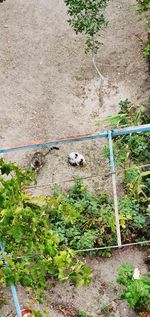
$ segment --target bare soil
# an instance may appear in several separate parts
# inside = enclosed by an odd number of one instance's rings
[[[101,37],[103,44],[96,57],[97,65],[105,78],[103,86],[93,66],[90,56],[84,54],[84,36],[76,36],[67,23],[66,9],[63,0],[30,0],[26,1],[20,0],[8,0],[0,5],[0,140],[1,147],[26,144],[41,140],[98,131],[103,131],[107,126],[96,126],[96,122],[118,112],[118,101],[128,98],[137,106],[148,101],[149,89],[147,66],[142,54],[142,42],[146,37],[144,22],[136,16],[136,0],[120,0],[110,1],[106,13],[107,18],[109,22],[108,27],[101,32]],[[118,292],[110,285],[115,279],[116,270],[119,264],[127,260],[143,267],[143,254],[137,250],[128,249],[124,251],[115,251],[112,258],[104,260],[97,258],[87,259],[94,271],[94,277],[91,285],[87,288],[78,290],[69,285],[63,286],[59,284],[47,290],[46,299],[52,316],[59,316],[58,312],[50,307],[57,302],[71,302],[78,308],[84,310],[93,316],[98,316],[98,309],[105,303],[113,303],[116,317],[131,317],[136,316],[121,302],[117,301]],[[38,187],[29,189],[35,194],[44,193],[49,194],[53,183],[58,183],[65,186],[69,184],[74,175],[79,175],[87,178],[87,182],[97,190],[105,190],[111,192],[111,180],[109,176],[105,178],[109,171],[108,163],[104,161],[101,150],[105,141],[75,143],[61,146],[59,152],[53,151],[46,159],[45,164],[38,174]],[[68,166],[67,155],[74,150],[80,152],[86,157],[87,165],[83,168],[76,168]],[[6,155],[7,159],[18,162],[22,166],[27,167],[34,151],[24,151]],[[6,317],[12,308],[12,300],[7,294],[6,305],[2,307],[0,317]],[[27,302],[27,294],[23,288],[18,287],[19,295],[22,306]],[[101,285],[106,282],[106,289]],[[91,175],[95,176],[89,181]]]
[[[63,0],[33,0],[26,1],[20,0],[12,1],[8,0],[0,5],[0,81],[1,85],[0,96],[1,103],[0,110],[0,132],[1,146],[10,146],[26,144],[41,140],[79,134],[90,133],[104,130],[104,125],[97,127],[96,122],[118,112],[118,102],[127,98],[137,105],[147,102],[149,93],[147,66],[142,54],[142,42],[145,38],[144,22],[136,16],[136,0],[128,1],[122,0],[110,1],[106,14],[109,23],[107,28],[101,31],[101,39],[103,44],[96,57],[97,66],[101,71],[105,79],[102,88],[101,81],[94,68],[90,56],[84,54],[84,36],[76,36],[68,24],[66,10]],[[95,188],[101,188],[108,167],[100,154],[102,141],[97,142],[91,141],[60,146],[60,152],[55,151],[47,157],[45,164],[38,176],[38,186],[34,193],[49,192],[52,183],[57,183],[65,185],[67,180],[78,174],[85,177],[96,174],[98,178],[93,180]],[[85,157],[88,165],[83,169],[76,169],[68,166],[67,155],[74,150],[81,152]],[[24,151],[5,156],[10,160],[14,160],[27,167],[34,151]],[[109,179],[104,188],[110,191],[108,187]]]

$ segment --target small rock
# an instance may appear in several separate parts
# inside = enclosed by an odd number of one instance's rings
[[[140,272],[138,268],[135,268],[134,270],[133,279],[138,280],[136,279],[140,279]]]

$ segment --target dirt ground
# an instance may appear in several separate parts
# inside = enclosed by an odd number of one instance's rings
[[[101,82],[93,66],[90,56],[84,54],[84,36],[76,36],[67,23],[66,9],[63,0],[30,0],[26,1],[20,0],[8,0],[0,5],[0,132],[0,147],[28,144],[34,141],[44,140],[71,135],[101,131],[105,130],[106,126],[96,126],[96,122],[105,118],[109,115],[117,114],[119,101],[127,98],[137,105],[148,102],[149,88],[147,66],[142,54],[142,40],[145,40],[146,34],[144,28],[144,22],[135,15],[136,5],[136,0],[120,0],[110,1],[106,13],[107,18],[109,22],[108,27],[101,32],[101,37],[103,44],[96,57],[96,62],[104,77],[103,88]],[[85,177],[94,176],[93,180],[87,181],[97,190],[105,190],[111,192],[111,177],[105,178],[109,171],[109,165],[104,161],[101,151],[104,141],[92,141],[79,143],[81,142],[60,146],[60,151],[53,151],[46,159],[45,164],[38,174],[38,186],[30,190],[35,194],[44,193],[49,194],[53,183],[57,183],[66,186],[75,174]],[[79,308],[88,312],[93,316],[97,316],[96,296],[103,302],[105,296],[105,292],[101,294],[100,280],[96,276],[96,283],[93,278],[91,286],[86,289],[75,290],[70,286],[63,286],[59,285],[49,292],[50,301],[58,296],[63,293],[62,301],[71,301]],[[119,263],[127,259],[134,262],[139,261],[142,266],[142,254],[138,251],[134,252],[130,250],[115,252],[113,258],[104,260],[98,258],[89,260],[94,270],[94,276],[101,273],[102,279],[109,284],[114,278],[114,273]],[[70,167],[67,162],[67,154],[75,150],[80,152],[86,157],[87,165],[83,168]],[[22,166],[28,167],[34,151],[21,151],[4,156],[8,159],[17,162]],[[116,306],[115,317],[135,316],[121,303]],[[106,292],[106,303],[116,296],[109,286]],[[5,317],[11,307],[6,303],[0,315]],[[19,287],[19,295],[23,306],[24,298],[24,290]],[[71,297],[72,289],[75,293],[75,300]],[[58,316],[55,310],[51,316]],[[12,302],[8,297],[8,303]]]
[[[142,54],[141,40],[145,39],[144,21],[140,20],[135,14],[136,6],[135,0],[130,1],[120,0],[110,1],[106,14],[109,23],[107,28],[100,33],[103,44],[96,57],[97,65],[105,78],[102,89],[101,82],[92,64],[91,57],[84,54],[84,37],[75,35],[67,22],[66,8],[62,0],[53,1],[49,0],[30,0],[26,1],[20,0],[12,1],[8,0],[0,5],[0,81],[1,85],[0,96],[1,103],[0,108],[0,142],[2,147],[26,144],[41,140],[85,133],[104,131],[104,125],[97,127],[96,122],[105,118],[109,115],[116,114],[118,110],[118,102],[127,98],[137,105],[148,101],[148,79],[147,66]],[[94,187],[98,189],[102,187],[110,191],[109,185],[110,179],[103,185],[103,178],[108,172],[109,168],[100,154],[102,141],[81,142],[60,146],[59,152],[55,151],[46,158],[46,162],[38,176],[38,186],[34,192],[38,194],[42,192],[49,193],[51,183],[67,184],[66,180],[72,179],[73,175],[80,175],[86,177],[97,174],[98,179],[93,178]],[[81,152],[86,158],[87,164],[84,169],[76,169],[68,166],[67,154],[75,150]],[[28,166],[34,151],[24,151],[5,156],[9,159],[13,160],[24,166]]]

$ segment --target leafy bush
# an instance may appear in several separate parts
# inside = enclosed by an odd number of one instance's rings
[[[119,201],[120,221],[121,227],[122,239],[125,243],[129,243],[134,241],[149,240],[150,236],[149,228],[150,224],[148,203],[146,207],[145,204],[137,201],[137,200],[132,197],[125,196]]]
[[[150,224],[149,209],[150,180],[150,171],[142,169],[135,164],[146,164],[150,162],[150,154],[149,150],[150,146],[150,132],[146,133],[141,133],[122,136],[114,138],[114,151],[116,162],[116,164],[123,168],[123,173],[122,173],[125,196],[120,199],[119,203],[120,221],[123,241],[130,242],[137,239],[144,240],[144,238],[149,239],[150,237],[149,229]],[[144,123],[150,123],[150,117],[143,107],[136,109],[127,99],[120,102],[120,110],[117,116],[108,117],[105,121],[109,123],[111,129],[143,124]],[[105,156],[109,157],[109,149],[107,145],[104,150]],[[126,219],[125,224],[124,219]]]
[[[101,194],[97,195],[93,194],[82,184],[80,180],[77,180],[73,186],[67,194],[68,206],[70,202],[73,207],[77,206],[81,211],[80,215],[72,222],[70,218],[70,223],[65,220],[62,211],[58,218],[51,218],[51,222],[54,224],[54,228],[58,233],[62,244],[69,246],[76,250],[92,248],[108,245],[108,246],[116,243],[116,229],[113,202],[106,194]],[[144,201],[142,207],[139,203],[138,199],[133,197],[132,195],[128,196],[126,195],[120,199],[119,203],[120,223],[123,241],[128,242],[134,241],[137,239],[148,239],[149,233],[149,226],[148,203]],[[63,204],[64,198],[58,203]],[[61,210],[65,210],[64,209],[61,205]],[[68,210],[72,208],[69,206]]]
[[[138,4],[138,9],[137,10],[139,14],[141,14],[150,10],[150,4],[149,0],[137,0]]]
[[[68,8],[68,13],[70,17],[68,21],[69,23],[77,34],[79,33],[83,33],[87,35],[86,42],[86,52],[93,51],[91,52],[96,53],[101,43],[100,42],[97,38],[95,38],[97,34],[102,27],[106,26],[106,22],[104,17],[103,12],[106,7],[108,0],[64,0],[64,1]]]
[[[150,276],[149,272],[146,276],[142,276],[138,279],[134,279],[133,277],[134,269],[132,265],[128,264],[123,264],[119,269],[118,275],[117,279],[118,283],[124,285],[125,289],[121,295],[121,299],[127,300],[127,301],[132,309],[133,309],[137,312],[150,312]]]
[[[47,277],[52,275],[59,278],[63,282],[68,280],[79,285],[88,284],[91,276],[91,269],[86,266],[83,262],[77,260],[75,253],[71,249],[62,246],[60,238],[51,221],[51,215],[55,219],[56,215],[61,213],[61,208],[58,208],[55,216],[56,205],[59,205],[60,197],[47,197],[43,196],[34,198],[25,191],[26,187],[34,180],[34,175],[31,170],[23,171],[15,164],[11,163],[7,163],[1,158],[0,163],[1,176],[0,179],[0,236],[6,252],[6,259],[9,265],[9,269],[4,266],[2,260],[0,263],[0,283],[2,284],[6,281],[7,285],[18,282],[31,288],[42,293],[46,285],[46,281]],[[63,216],[67,223],[74,219],[71,212],[69,219],[66,215],[66,208]]]
[[[150,154],[149,150],[150,146],[150,132],[145,132],[143,133],[139,133],[128,135],[119,136],[114,138],[114,151],[116,160],[120,164],[124,164],[127,160],[131,160],[136,163],[149,163],[150,159]],[[120,110],[118,114],[107,118],[103,121],[110,123],[110,129],[128,127],[138,125],[146,124],[150,123],[150,115],[145,112],[145,108],[142,106],[138,109],[135,108],[127,98],[126,100],[119,102]],[[108,156],[108,146],[106,146],[104,150],[104,154]],[[102,121],[96,123],[101,125]]]
[[[150,171],[141,171],[140,167],[133,165],[133,166],[126,169],[124,173],[124,181],[126,186],[126,190],[129,195],[137,199],[138,200],[142,201],[144,197],[144,201],[145,203],[150,200],[149,199],[150,190],[149,185],[149,179]]]
[[[81,180],[77,179],[74,185],[70,189],[68,193],[59,195],[59,201],[57,200],[58,204],[56,207],[54,216],[55,217],[51,216],[51,222],[54,229],[59,235],[62,244],[71,247],[76,250],[95,247],[107,244],[112,242],[113,244],[116,240],[115,235],[115,220],[113,208],[113,203],[106,194],[100,194],[96,196],[88,190],[86,186],[81,183]],[[57,197],[55,191],[55,199],[58,199]],[[62,212],[58,213],[59,209]]]

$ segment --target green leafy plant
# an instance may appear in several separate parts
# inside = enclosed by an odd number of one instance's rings
[[[146,205],[145,201],[138,201],[134,198],[127,195],[123,197],[122,198],[119,203],[119,208],[120,218],[121,228],[122,238],[125,243],[129,243],[133,241],[140,241],[145,239],[149,240],[150,236],[149,229],[150,222],[149,218],[149,214],[150,214],[148,209],[149,207],[148,202]]]
[[[99,32],[102,27],[106,26],[106,23],[103,12],[107,5],[108,0],[64,0],[64,1],[68,8],[68,13],[70,17],[68,21],[69,23],[77,34],[80,33],[84,33],[86,36],[86,52],[92,51],[93,53],[97,53],[97,51],[101,43],[97,37],[98,32]]]
[[[150,55],[150,43],[148,42],[145,47],[143,51],[143,54],[145,58],[148,58]]]
[[[106,194],[95,195],[89,191],[87,187],[83,185],[80,179],[77,179],[74,184],[70,189],[66,196],[64,193],[59,200],[58,205],[55,210],[56,212],[54,218],[50,218],[54,228],[58,233],[62,244],[67,245],[74,249],[78,250],[87,248],[91,248],[113,242],[115,241],[115,220],[113,208],[113,203]],[[65,201],[65,206],[68,205],[67,210],[74,210],[76,217],[70,218],[68,223],[68,217],[64,216],[64,211],[66,214],[66,209],[63,207]],[[58,210],[62,211],[58,215]]]
[[[149,195],[149,187],[147,183],[146,185],[146,180],[148,180],[149,179],[150,171],[141,171],[140,167],[134,166],[126,170],[125,171],[124,176],[124,180],[126,185],[127,191],[129,194],[131,196],[137,199],[137,200],[144,196],[145,200],[148,199]]]
[[[126,263],[122,265],[118,270],[117,282],[120,284],[124,285],[125,286],[131,281],[132,281],[134,270],[134,268],[130,263]]]
[[[42,313],[41,312],[36,310],[37,311],[34,310],[32,315],[34,316],[32,317],[42,317]]]
[[[141,133],[122,136],[114,138],[114,151],[116,164],[119,168],[122,177],[125,196],[119,201],[119,207],[120,221],[123,240],[127,243],[137,239],[149,239],[150,237],[148,226],[150,225],[149,210],[150,178],[150,170],[144,170],[136,165],[142,163],[142,165],[150,162],[150,154],[149,150],[150,146],[150,132],[147,133]],[[109,123],[111,129],[143,124],[144,123],[149,123],[150,119],[149,115],[142,106],[137,110],[128,99],[120,102],[120,110],[118,115],[107,118],[105,121]],[[109,150],[108,146],[105,146],[104,151],[105,156],[109,157]]]
[[[81,310],[78,311],[78,316],[81,317],[91,317],[93,316],[89,315],[85,312]]]
[[[48,276],[58,277],[63,282],[68,280],[78,285],[89,284],[92,270],[76,258],[76,254],[69,248],[62,246],[59,236],[51,222],[51,216],[54,212],[56,206],[59,204],[60,196],[47,198],[46,196],[32,197],[25,190],[30,183],[35,180],[35,176],[31,170],[23,171],[15,163],[6,163],[2,158],[0,161],[0,169],[1,173],[0,180],[0,235],[2,244],[5,247],[6,257],[9,267],[4,267],[2,260],[0,263],[0,281],[2,285],[5,281],[7,285],[19,282],[24,285],[30,287],[36,292],[38,300],[41,300],[43,292],[46,286],[46,281]],[[57,213],[61,213],[63,210],[58,208]],[[66,220],[66,209],[63,216]],[[72,210],[70,217],[73,219]],[[67,217],[66,222],[71,221]]]
[[[114,138],[114,149],[115,157],[116,161],[120,164],[126,164],[126,161],[131,160],[137,163],[143,162],[148,164],[150,160],[150,154],[149,150],[150,146],[150,133],[148,132],[146,133],[141,133],[121,136]],[[110,129],[119,128],[123,128],[125,127],[139,125],[150,122],[150,117],[145,111],[145,109],[142,105],[140,108],[136,109],[128,99],[124,100],[119,103],[120,107],[120,111],[119,111],[118,115],[113,116],[109,117],[102,121],[100,121],[96,124],[101,124],[102,122],[106,122],[110,124]],[[104,150],[105,155],[108,156],[108,146],[106,146]]]
[[[122,128],[130,126],[139,125],[142,123],[142,117],[144,113],[144,107],[142,106],[138,109],[136,109],[134,105],[127,99],[124,100],[119,102],[120,110],[118,114],[117,115],[109,116],[105,119],[97,122],[97,125],[101,125],[100,124],[105,122],[110,124],[111,129],[118,128]]]
[[[126,300],[129,304],[131,308],[137,312],[150,312],[150,274],[144,275],[139,277],[141,278],[137,279],[133,278],[134,269],[132,265],[128,264],[124,264],[119,268],[117,280],[118,283],[124,285],[125,288],[120,298]]]
[[[143,14],[141,13],[146,12],[150,10],[150,5],[149,0],[137,0],[138,4],[138,9],[137,10],[139,14]]]

